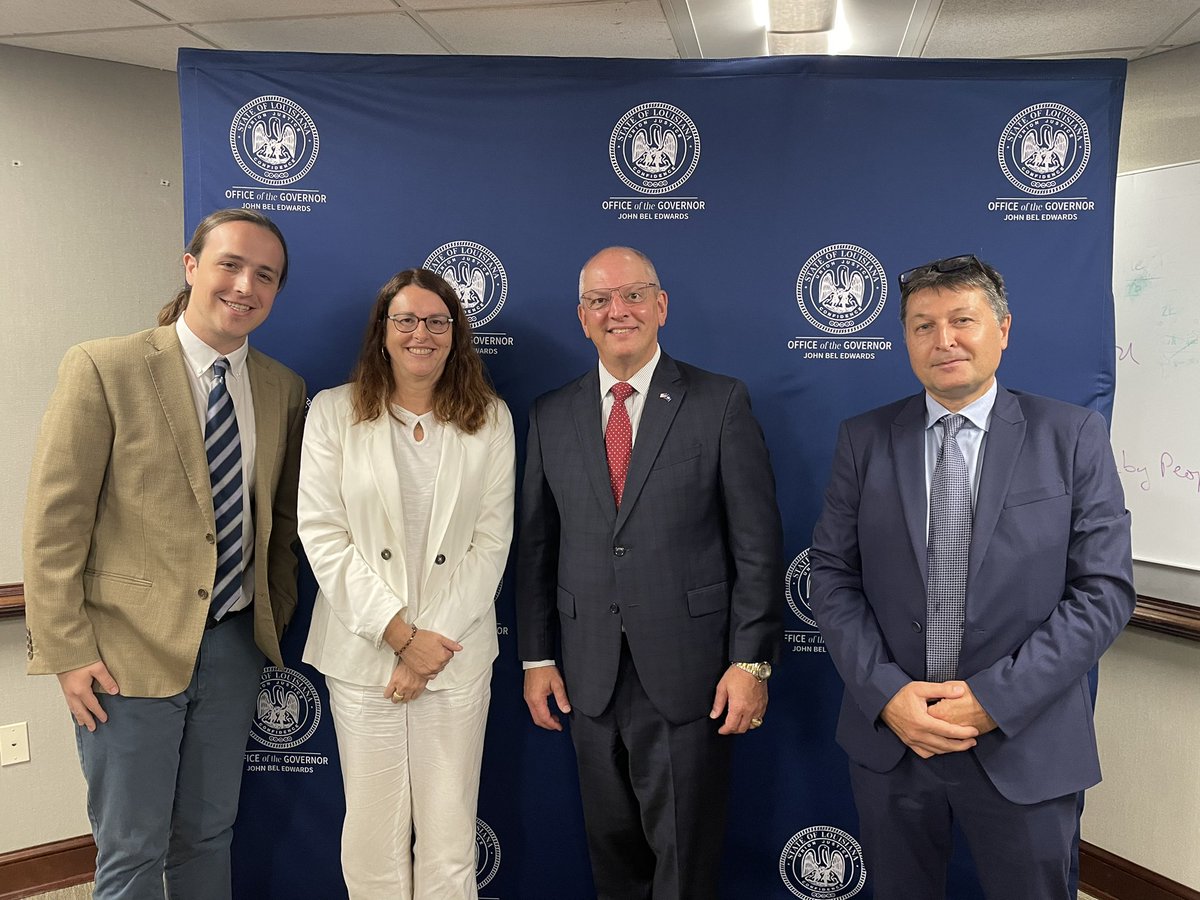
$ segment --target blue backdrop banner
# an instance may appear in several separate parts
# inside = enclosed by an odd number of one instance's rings
[[[916,391],[899,327],[896,273],[934,258],[972,252],[995,264],[1008,280],[1014,325],[1000,375],[1002,383],[1110,411],[1115,367],[1111,285],[1114,184],[1125,63],[816,58],[692,61],[273,54],[182,50],[179,59],[187,230],[216,207],[243,206],[263,210],[283,228],[291,249],[291,281],[253,343],[302,373],[311,393],[346,380],[377,288],[399,269],[425,264],[456,284],[471,318],[474,340],[517,421],[519,454],[530,400],[596,364],[575,315],[578,268],[599,247],[628,243],[651,255],[672,303],[660,343],[672,356],[746,381],[772,453],[784,519],[787,577],[778,592],[786,630],[766,727],[736,740],[732,814],[723,869],[722,895],[753,900],[869,898],[871,873],[862,860],[845,756],[832,740],[841,687],[807,604],[807,553],[840,419]],[[299,662],[315,587],[305,572],[300,613],[285,637],[288,669],[267,669],[250,744],[235,849],[236,896],[248,898],[344,898],[337,852],[343,803],[334,734],[321,675]],[[592,894],[570,737],[534,728],[523,705],[511,577],[497,595],[501,656],[495,667],[477,835],[480,895],[503,900],[583,900]],[[966,855],[959,855],[950,897],[981,897]]]

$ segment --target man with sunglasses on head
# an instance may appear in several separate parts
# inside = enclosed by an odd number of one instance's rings
[[[813,540],[810,602],[845,688],[837,735],[847,752],[865,852],[877,900],[940,900],[944,897],[953,823],[959,825],[968,842],[982,886],[991,900],[1019,897],[1065,900],[1074,855],[1078,793],[1100,781],[1087,675],[1129,619],[1134,606],[1129,522],[1104,420],[1095,411],[1001,387],[995,377],[1012,326],[1004,284],[998,271],[970,254],[939,260],[900,274],[901,320],[910,363],[925,391],[845,421],[840,429],[830,482]]]
[[[768,451],[742,382],[683,364],[662,353],[656,337],[667,316],[667,296],[648,257],[628,247],[609,247],[593,256],[581,271],[578,316],[584,333],[598,348],[598,365],[568,385],[539,398],[531,409],[519,536],[517,596],[520,652],[525,664],[525,698],[535,724],[548,730],[563,730],[548,700],[571,719],[596,895],[604,900],[700,900],[716,897],[726,814],[732,736],[761,726],[767,707],[767,681],[780,637],[781,527]]]

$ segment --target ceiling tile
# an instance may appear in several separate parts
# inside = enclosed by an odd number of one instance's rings
[[[0,38],[0,42],[54,52],[107,60],[166,70],[175,70],[178,47],[191,47],[213,49],[210,45],[175,26],[23,38]]]
[[[652,0],[631,0],[627,2],[611,2],[553,6],[538,8],[481,9],[468,11],[424,12],[420,15],[460,53],[477,54],[622,57],[627,58],[678,58],[678,53],[660,5]]]
[[[437,10],[471,10],[492,7],[528,8],[533,7],[559,6],[574,3],[595,3],[597,0],[405,0],[408,6],[416,11]]]
[[[1167,37],[1165,43],[1174,46],[1180,46],[1200,42],[1200,13],[1198,13],[1179,29]],[[1200,8],[1200,3],[1196,4]]]
[[[1051,4],[1041,0],[944,0],[922,56],[927,57],[1016,57],[1146,46],[1157,42],[1164,34],[1196,10],[1196,0],[1064,0]]]
[[[437,54],[447,52],[405,13],[397,11],[392,13],[258,22],[238,22],[193,26],[194,30],[218,43],[223,49],[347,53],[397,53]]]
[[[299,17],[309,15],[326,15],[368,12],[397,11],[397,5],[389,0],[289,0],[281,4],[248,3],[244,0],[140,0],[141,3],[167,16],[173,21],[184,23],[267,18],[274,16]]]
[[[79,31],[91,29],[143,25],[164,24],[162,18],[127,0],[89,0],[85,4],[75,0],[0,0],[0,35]]]
[[[1014,58],[1047,60],[1068,59],[1123,58],[1129,60],[1138,59],[1146,53],[1145,48],[1139,46],[1131,48],[1104,48],[1081,52],[1059,53],[1043,55],[1022,55]]]

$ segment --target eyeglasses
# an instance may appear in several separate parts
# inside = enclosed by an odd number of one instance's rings
[[[635,282],[626,284],[613,288],[604,288],[588,291],[581,295],[580,302],[587,309],[593,311],[601,310],[608,306],[614,293],[618,293],[625,305],[634,306],[644,302],[652,297],[657,286],[653,283]]]
[[[945,274],[953,273],[974,267],[992,282],[999,291],[1000,285],[980,260],[973,254],[967,254],[944,258],[910,269],[899,274],[898,280],[902,288],[918,277],[930,272]]]
[[[915,267],[901,273],[898,277],[900,285],[906,285],[920,275],[933,271],[943,274],[951,273],[969,268],[973,265],[983,271],[983,266],[974,254],[966,254],[941,259]]]
[[[404,333],[411,333],[415,331],[419,323],[424,323],[428,331],[432,334],[442,334],[446,332],[454,321],[453,317],[445,315],[435,315],[420,317],[410,314],[395,314],[384,317],[391,321],[397,332]]]

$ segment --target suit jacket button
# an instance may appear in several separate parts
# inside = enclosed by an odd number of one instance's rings
[[[384,548],[381,552],[381,558],[385,560],[390,560],[392,556],[392,552],[388,548]]]
[[[911,626],[913,631],[919,633],[923,631],[923,627],[921,623],[915,620],[911,622]]]
[[[616,557],[622,557],[626,554],[626,549],[622,546],[617,546],[613,548],[613,555]]]
[[[197,591],[197,596],[201,599],[208,599],[210,593],[205,589],[202,588]]]
[[[446,558],[445,558],[444,554],[438,554],[434,560],[436,565],[440,565],[444,564]]]
[[[210,544],[215,544],[215,537],[213,533],[210,532],[205,535],[206,542]]]
[[[619,606],[615,603],[611,603],[609,607],[609,612],[616,615],[619,611]]]

